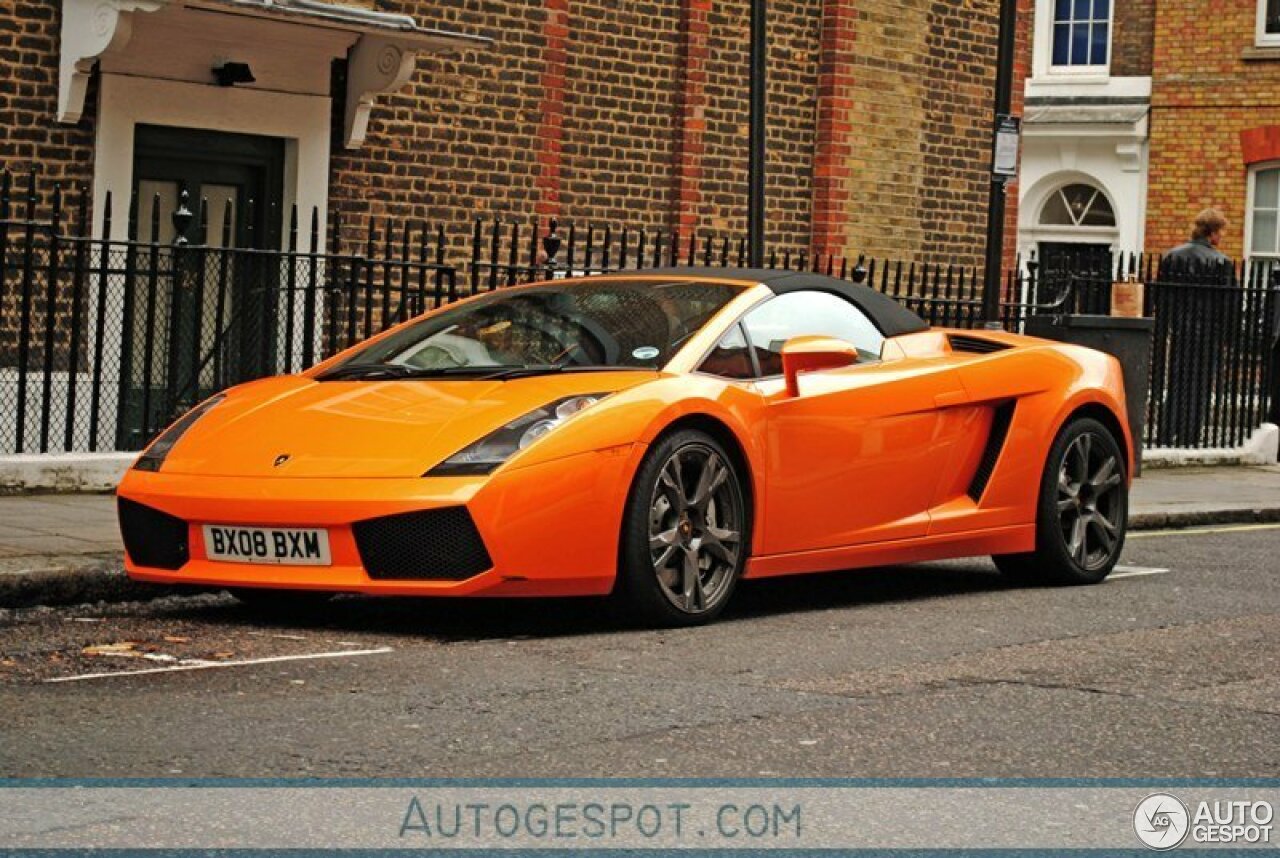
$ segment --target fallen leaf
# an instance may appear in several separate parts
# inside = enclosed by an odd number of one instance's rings
[[[86,646],[82,649],[82,653],[86,655],[136,655],[135,651],[138,645],[137,642],[126,641],[122,642]]]
[[[167,635],[163,638],[166,642],[173,643],[186,643],[190,642],[190,638],[182,636],[172,635]]]
[[[211,658],[220,659],[227,659],[235,657],[235,652],[226,651],[220,651],[212,654]]]

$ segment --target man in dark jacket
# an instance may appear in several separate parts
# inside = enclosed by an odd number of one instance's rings
[[[1190,241],[1170,250],[1161,261],[1155,303],[1157,316],[1163,314],[1166,318],[1157,321],[1157,330],[1167,332],[1167,380],[1166,395],[1159,411],[1157,444],[1161,446],[1190,447],[1205,444],[1204,429],[1211,413],[1221,361],[1221,341],[1235,318],[1237,308],[1229,289],[1233,281],[1234,270],[1230,259],[1217,249],[1227,225],[1222,211],[1208,207],[1196,217]]]
[[[1213,208],[1207,208],[1198,215],[1194,223],[1191,240],[1169,251],[1162,259],[1162,267],[1185,269],[1193,266],[1202,269],[1213,266],[1219,266],[1230,261],[1228,257],[1217,249],[1227,225],[1227,220],[1221,211]]]

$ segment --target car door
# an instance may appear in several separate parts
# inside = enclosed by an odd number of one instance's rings
[[[743,325],[757,364],[758,388],[767,401],[763,533],[760,545],[764,554],[786,553],[922,536],[928,534],[930,505],[951,444],[949,423],[939,419],[938,408],[963,400],[963,388],[958,373],[943,359],[881,360],[884,337],[858,308],[839,296],[819,291],[797,291],[775,297],[744,316]],[[798,396],[788,396],[782,374],[781,348],[788,339],[803,335],[826,335],[847,341],[859,348],[860,362],[845,368],[808,373],[801,376]]]

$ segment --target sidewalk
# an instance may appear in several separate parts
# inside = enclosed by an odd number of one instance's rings
[[[116,523],[114,497],[106,494],[39,495],[0,496],[0,608],[46,603],[125,598],[145,591],[130,585],[120,570],[121,543]],[[1259,521],[1280,521],[1280,465],[1265,466],[1149,469],[1135,482],[1131,498],[1130,525],[1136,530]]]

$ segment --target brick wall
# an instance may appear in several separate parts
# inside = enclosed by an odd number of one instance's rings
[[[942,258],[978,265],[983,255],[991,150],[991,106],[997,38],[998,5],[980,0],[934,0],[928,6],[926,51],[921,58],[926,70],[922,77],[928,92],[924,121],[923,176],[921,191],[921,245]]]
[[[419,59],[419,70],[406,90],[381,98],[373,110],[366,146],[353,152],[341,148],[343,63],[334,64],[335,99],[331,194],[334,207],[354,226],[369,216],[424,219],[446,226],[460,251],[475,216],[525,220],[558,212],[565,219],[671,227],[677,224],[737,235],[745,233],[746,177],[748,2],[651,0],[622,4],[608,0],[352,0],[384,10],[412,14],[427,25],[490,36],[493,48]],[[909,257],[947,253],[957,262],[975,263],[981,255],[988,149],[986,117],[995,45],[994,0],[775,0],[770,5],[768,230],[771,243],[799,248],[815,246],[815,167],[823,150],[832,166],[849,171],[840,194],[826,196],[821,216],[837,226],[821,242],[823,249]],[[31,0],[9,0],[0,9],[0,166],[22,170],[37,162],[46,177],[72,184],[91,181],[95,93],[92,83],[84,119],[73,127],[55,123],[59,5]],[[848,85],[829,90],[826,102],[843,110],[840,141],[819,135],[824,6],[843,9],[845,31],[828,46],[829,59],[847,64]]]
[[[1280,60],[1245,60],[1245,53],[1254,43],[1255,7],[1252,2],[1222,3],[1211,0],[1163,0],[1156,11],[1151,132],[1151,156],[1146,245],[1151,250],[1164,250],[1187,239],[1194,214],[1209,204],[1221,208],[1231,221],[1221,249],[1237,257],[1243,252],[1247,173],[1240,133],[1256,128],[1280,124]],[[1205,39],[1211,22],[1212,44]]]
[[[60,19],[56,4],[43,0],[11,0],[0,4],[0,168],[24,175],[36,165],[43,180],[39,184],[42,215],[46,215],[54,183],[67,185],[88,184],[92,176],[93,138],[93,107],[96,103],[96,87],[91,85],[86,102],[85,118],[75,126],[55,124],[58,84],[58,46]]]
[[[1113,14],[1112,55],[1110,72],[1112,76],[1149,76],[1152,70],[1152,49],[1155,14],[1155,0],[1117,0]]]
[[[9,172],[13,199],[11,217],[25,217],[28,212],[43,220],[50,216],[55,185],[63,186],[62,207],[64,225],[77,216],[83,199],[80,188],[89,186],[92,174],[93,106],[96,102],[96,86],[90,85],[84,120],[73,126],[56,124],[59,20],[55,5],[44,0],[19,0],[0,4],[0,170]],[[20,248],[27,244],[15,236],[1,265],[7,265],[10,275],[0,293],[0,367],[15,365],[23,296],[14,281],[21,262]],[[38,355],[43,348],[48,322],[43,294],[44,272],[37,267],[29,307],[29,338]],[[58,293],[54,303],[54,343],[62,340],[69,322],[71,303],[69,295]],[[32,170],[36,169],[35,204],[28,208],[28,184]],[[43,238],[38,234],[32,245],[37,248],[36,265],[46,260]],[[64,367],[68,358],[61,346],[54,355],[55,367]]]

